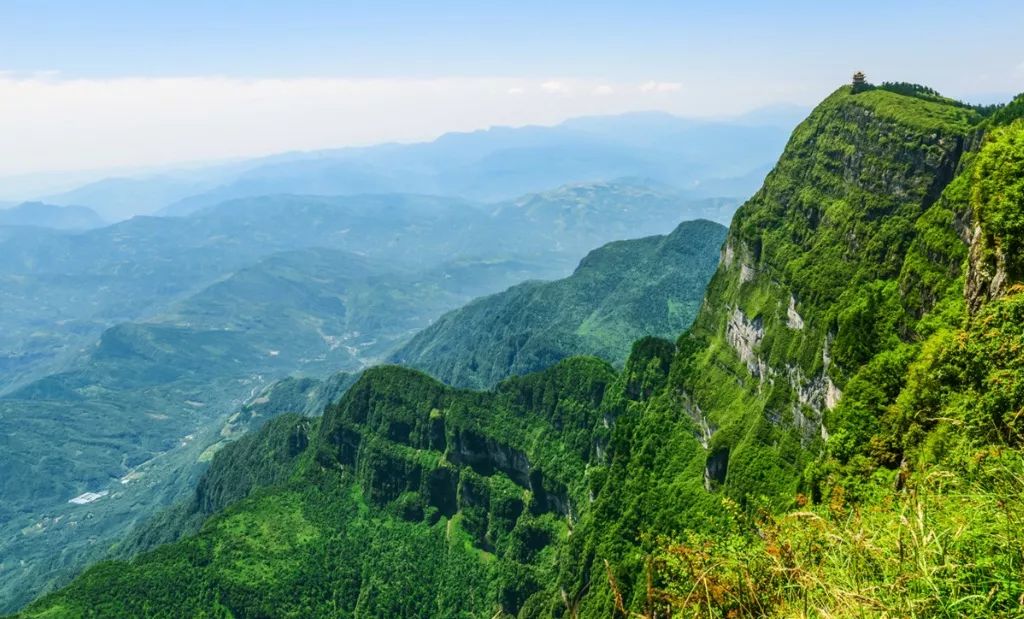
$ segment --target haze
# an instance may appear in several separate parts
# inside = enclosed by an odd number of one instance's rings
[[[987,2],[984,10],[966,11],[954,4],[864,2],[854,8],[798,2],[779,7],[744,1],[703,5],[649,1],[628,12],[612,3],[562,4],[519,2],[514,13],[470,3],[444,2],[387,10],[378,3],[303,3],[286,5],[184,2],[162,7],[122,2],[6,2],[0,19],[0,176],[76,170],[100,170],[263,155],[275,152],[430,139],[444,133],[503,125],[552,124],[573,116],[655,109],[685,116],[727,116],[777,104],[812,105],[859,67],[874,81],[911,79],[925,82],[948,95],[980,103],[1005,100],[1024,86],[1024,55],[1015,43],[1024,10],[1014,2]],[[0,199],[23,199],[35,196],[23,179],[8,179]],[[959,44],[963,40],[986,40],[985,48]]]

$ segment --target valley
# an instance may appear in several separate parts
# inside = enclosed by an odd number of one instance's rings
[[[10,604],[24,603],[38,591],[61,584],[82,566],[117,551],[116,542],[160,511],[186,497],[217,449],[267,420],[262,416],[239,418],[287,376],[320,378],[339,371],[354,373],[381,360],[438,317],[476,297],[496,292],[523,281],[560,277],[589,248],[622,234],[627,220],[613,215],[613,208],[639,209],[645,221],[634,230],[661,230],[689,214],[705,214],[704,202],[689,203],[678,192],[631,182],[593,184],[531,200],[529,210],[513,204],[492,208],[452,199],[417,196],[274,196],[230,202],[181,218],[143,217],[87,232],[70,233],[33,227],[28,235],[13,227],[3,246],[0,269],[15,286],[4,286],[7,354],[0,405],[4,475],[0,513],[0,572],[4,573],[2,597]],[[322,398],[316,407],[290,411],[317,413],[333,399]]]

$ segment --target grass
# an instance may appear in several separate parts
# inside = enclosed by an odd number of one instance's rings
[[[664,542],[654,564],[657,587],[651,594],[653,604],[677,617],[756,617],[768,615],[784,617],[1024,617],[1024,583],[1021,579],[1024,538],[1019,527],[1024,518],[1024,504],[978,482],[964,482],[961,474],[935,467],[907,481],[905,489],[863,504],[847,504],[841,495],[831,497],[829,503],[775,517],[764,511],[751,518],[726,501],[722,507],[734,516],[732,535],[711,537],[693,534],[682,541]],[[998,464],[998,475],[1013,482],[1017,492],[1024,491],[1024,462],[1018,452]]]

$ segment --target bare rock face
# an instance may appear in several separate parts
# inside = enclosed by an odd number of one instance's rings
[[[735,254],[731,240],[724,245],[721,256],[720,263],[721,264],[726,267],[731,267],[735,258]]]
[[[739,357],[747,366],[749,372],[756,377],[763,377],[763,365],[757,357],[756,351],[764,336],[763,319],[759,316],[749,320],[742,310],[735,307],[727,323],[726,334],[727,341],[736,352]]]
[[[789,301],[789,305],[787,309],[787,325],[790,329],[799,330],[804,329],[804,323],[803,319],[797,311],[796,308],[796,298],[791,293]]]
[[[999,246],[985,233],[981,224],[976,222],[971,232],[969,250],[968,271],[964,292],[967,305],[973,315],[985,302],[1003,294],[1008,284],[1008,273],[1006,256]]]
[[[754,281],[756,274],[756,270],[750,265],[744,262],[740,267],[740,283],[746,283]]]

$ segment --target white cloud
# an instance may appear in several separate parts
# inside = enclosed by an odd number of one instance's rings
[[[554,124],[572,116],[619,113],[652,107],[649,92],[661,93],[653,107],[686,116],[723,116],[781,100],[779,95],[753,80],[720,81],[719,76],[687,77],[687,90],[672,82],[638,82],[561,78],[528,82],[520,77],[497,78],[363,79],[323,78],[253,79],[214,77],[71,79],[55,75],[0,75],[0,176],[46,171],[133,167],[385,142],[428,140],[448,131],[468,131],[496,125]],[[799,103],[816,101],[826,89],[796,99]]]
[[[570,90],[569,86],[562,81],[554,80],[550,80],[542,83],[541,88],[543,91],[551,93],[568,94]]]
[[[661,93],[680,92],[682,89],[682,84],[678,82],[666,82],[648,81],[640,86],[640,90],[643,92],[656,92]]]

